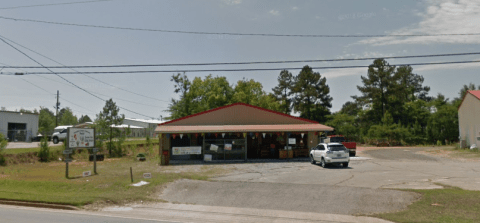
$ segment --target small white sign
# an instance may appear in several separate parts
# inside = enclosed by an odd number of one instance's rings
[[[212,155],[210,154],[205,154],[204,157],[204,161],[212,161]]]
[[[289,144],[296,144],[296,138],[289,138]]]
[[[173,147],[172,150],[172,155],[200,155],[201,153],[202,147],[200,146],[198,147]]]
[[[92,148],[95,146],[95,142],[94,129],[80,128],[68,128],[68,137],[69,135],[68,142],[68,148]]]
[[[91,176],[91,171],[87,171],[83,172],[83,177],[86,177]]]
[[[143,176],[145,179],[151,179],[152,177],[151,173],[144,173]]]

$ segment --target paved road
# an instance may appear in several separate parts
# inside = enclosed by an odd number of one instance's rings
[[[140,218],[137,216],[124,217],[126,216],[109,216],[105,214],[69,211],[61,211],[36,208],[28,208],[0,205],[0,222],[5,223],[17,223],[21,222],[32,223],[66,223],[64,222],[73,223],[86,223],[84,222],[93,223],[130,223],[137,222],[142,223],[163,222],[167,223],[173,221],[164,221],[156,219]]]

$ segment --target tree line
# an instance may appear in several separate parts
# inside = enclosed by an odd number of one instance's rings
[[[177,74],[172,76],[171,80],[174,84],[174,92],[179,94],[179,99],[171,99],[168,110],[171,116],[166,119],[175,119],[237,102],[241,102],[288,114],[298,114],[300,117],[320,122],[335,128],[335,134],[342,134],[353,140],[365,143],[373,143],[379,140],[385,140],[392,143],[405,144],[416,144],[447,143],[458,140],[458,114],[457,110],[466,91],[476,89],[474,84],[465,85],[460,91],[458,97],[451,100],[440,94],[433,96],[429,95],[430,87],[423,85],[424,77],[414,73],[412,66],[393,66],[383,59],[376,59],[368,68],[366,76],[361,76],[362,85],[356,86],[361,95],[351,95],[352,100],[343,104],[341,110],[332,114],[331,109],[333,99],[330,95],[330,88],[325,77],[308,66],[304,66],[298,74],[294,75],[286,70],[281,71],[277,79],[278,83],[272,90],[273,93],[265,93],[262,84],[251,79],[239,80],[235,85],[231,85],[225,77],[208,75],[204,78],[196,77],[191,81],[185,74]]]

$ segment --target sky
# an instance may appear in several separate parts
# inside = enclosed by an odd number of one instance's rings
[[[60,92],[60,108],[70,107],[76,116],[87,115],[93,119],[102,109],[107,99],[112,98],[128,118],[156,119],[170,116],[166,110],[172,98],[179,98],[170,79],[175,72],[155,73],[93,74],[27,74],[31,72],[51,72],[45,69],[15,69],[7,66],[49,66],[71,65],[169,64],[338,59],[346,58],[381,57],[480,52],[480,35],[444,36],[418,36],[400,37],[392,35],[422,34],[420,35],[480,33],[480,0],[409,0],[395,1],[373,0],[300,0],[296,1],[276,0],[110,0],[97,1],[79,0],[26,0],[4,1],[0,2],[0,36],[12,46],[0,41],[0,72],[6,75],[0,75],[0,106],[13,110],[23,108],[32,110],[41,106],[53,110],[56,102],[56,91]],[[464,84],[480,85],[479,63],[446,65],[413,65],[413,72],[425,78],[424,85],[431,87],[429,95],[434,96],[440,93],[451,99],[455,98]],[[348,69],[314,69],[327,79],[333,101],[331,111],[338,111],[346,101],[352,101],[351,96],[360,95],[357,86],[362,85],[361,76],[367,76],[367,68],[352,68]],[[300,68],[306,65],[314,67],[370,65],[374,60],[362,61],[321,62],[274,64],[131,68],[126,68],[121,71],[143,70],[224,69],[253,68]],[[245,78],[260,82],[268,94],[276,85],[280,71],[217,71],[213,72],[186,72],[187,77],[225,76],[232,85]],[[75,24],[193,32],[234,33],[259,33],[295,35],[390,35],[386,37],[323,38],[258,36],[238,36],[218,34],[195,34],[72,26],[16,20],[10,18]],[[475,61],[480,59],[480,55],[398,59],[386,59],[391,64],[404,64],[455,61]],[[99,68],[93,69],[79,68],[75,71],[120,71],[118,68]],[[55,72],[67,72],[71,69],[50,69]],[[17,72],[27,73],[23,76],[10,75]],[[300,70],[292,70],[295,76]]]

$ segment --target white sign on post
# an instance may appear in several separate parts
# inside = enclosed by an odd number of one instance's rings
[[[95,145],[95,134],[94,129],[80,128],[68,128],[68,148],[93,148]]]
[[[91,176],[91,171],[86,171],[84,172],[83,173],[83,177]]]

